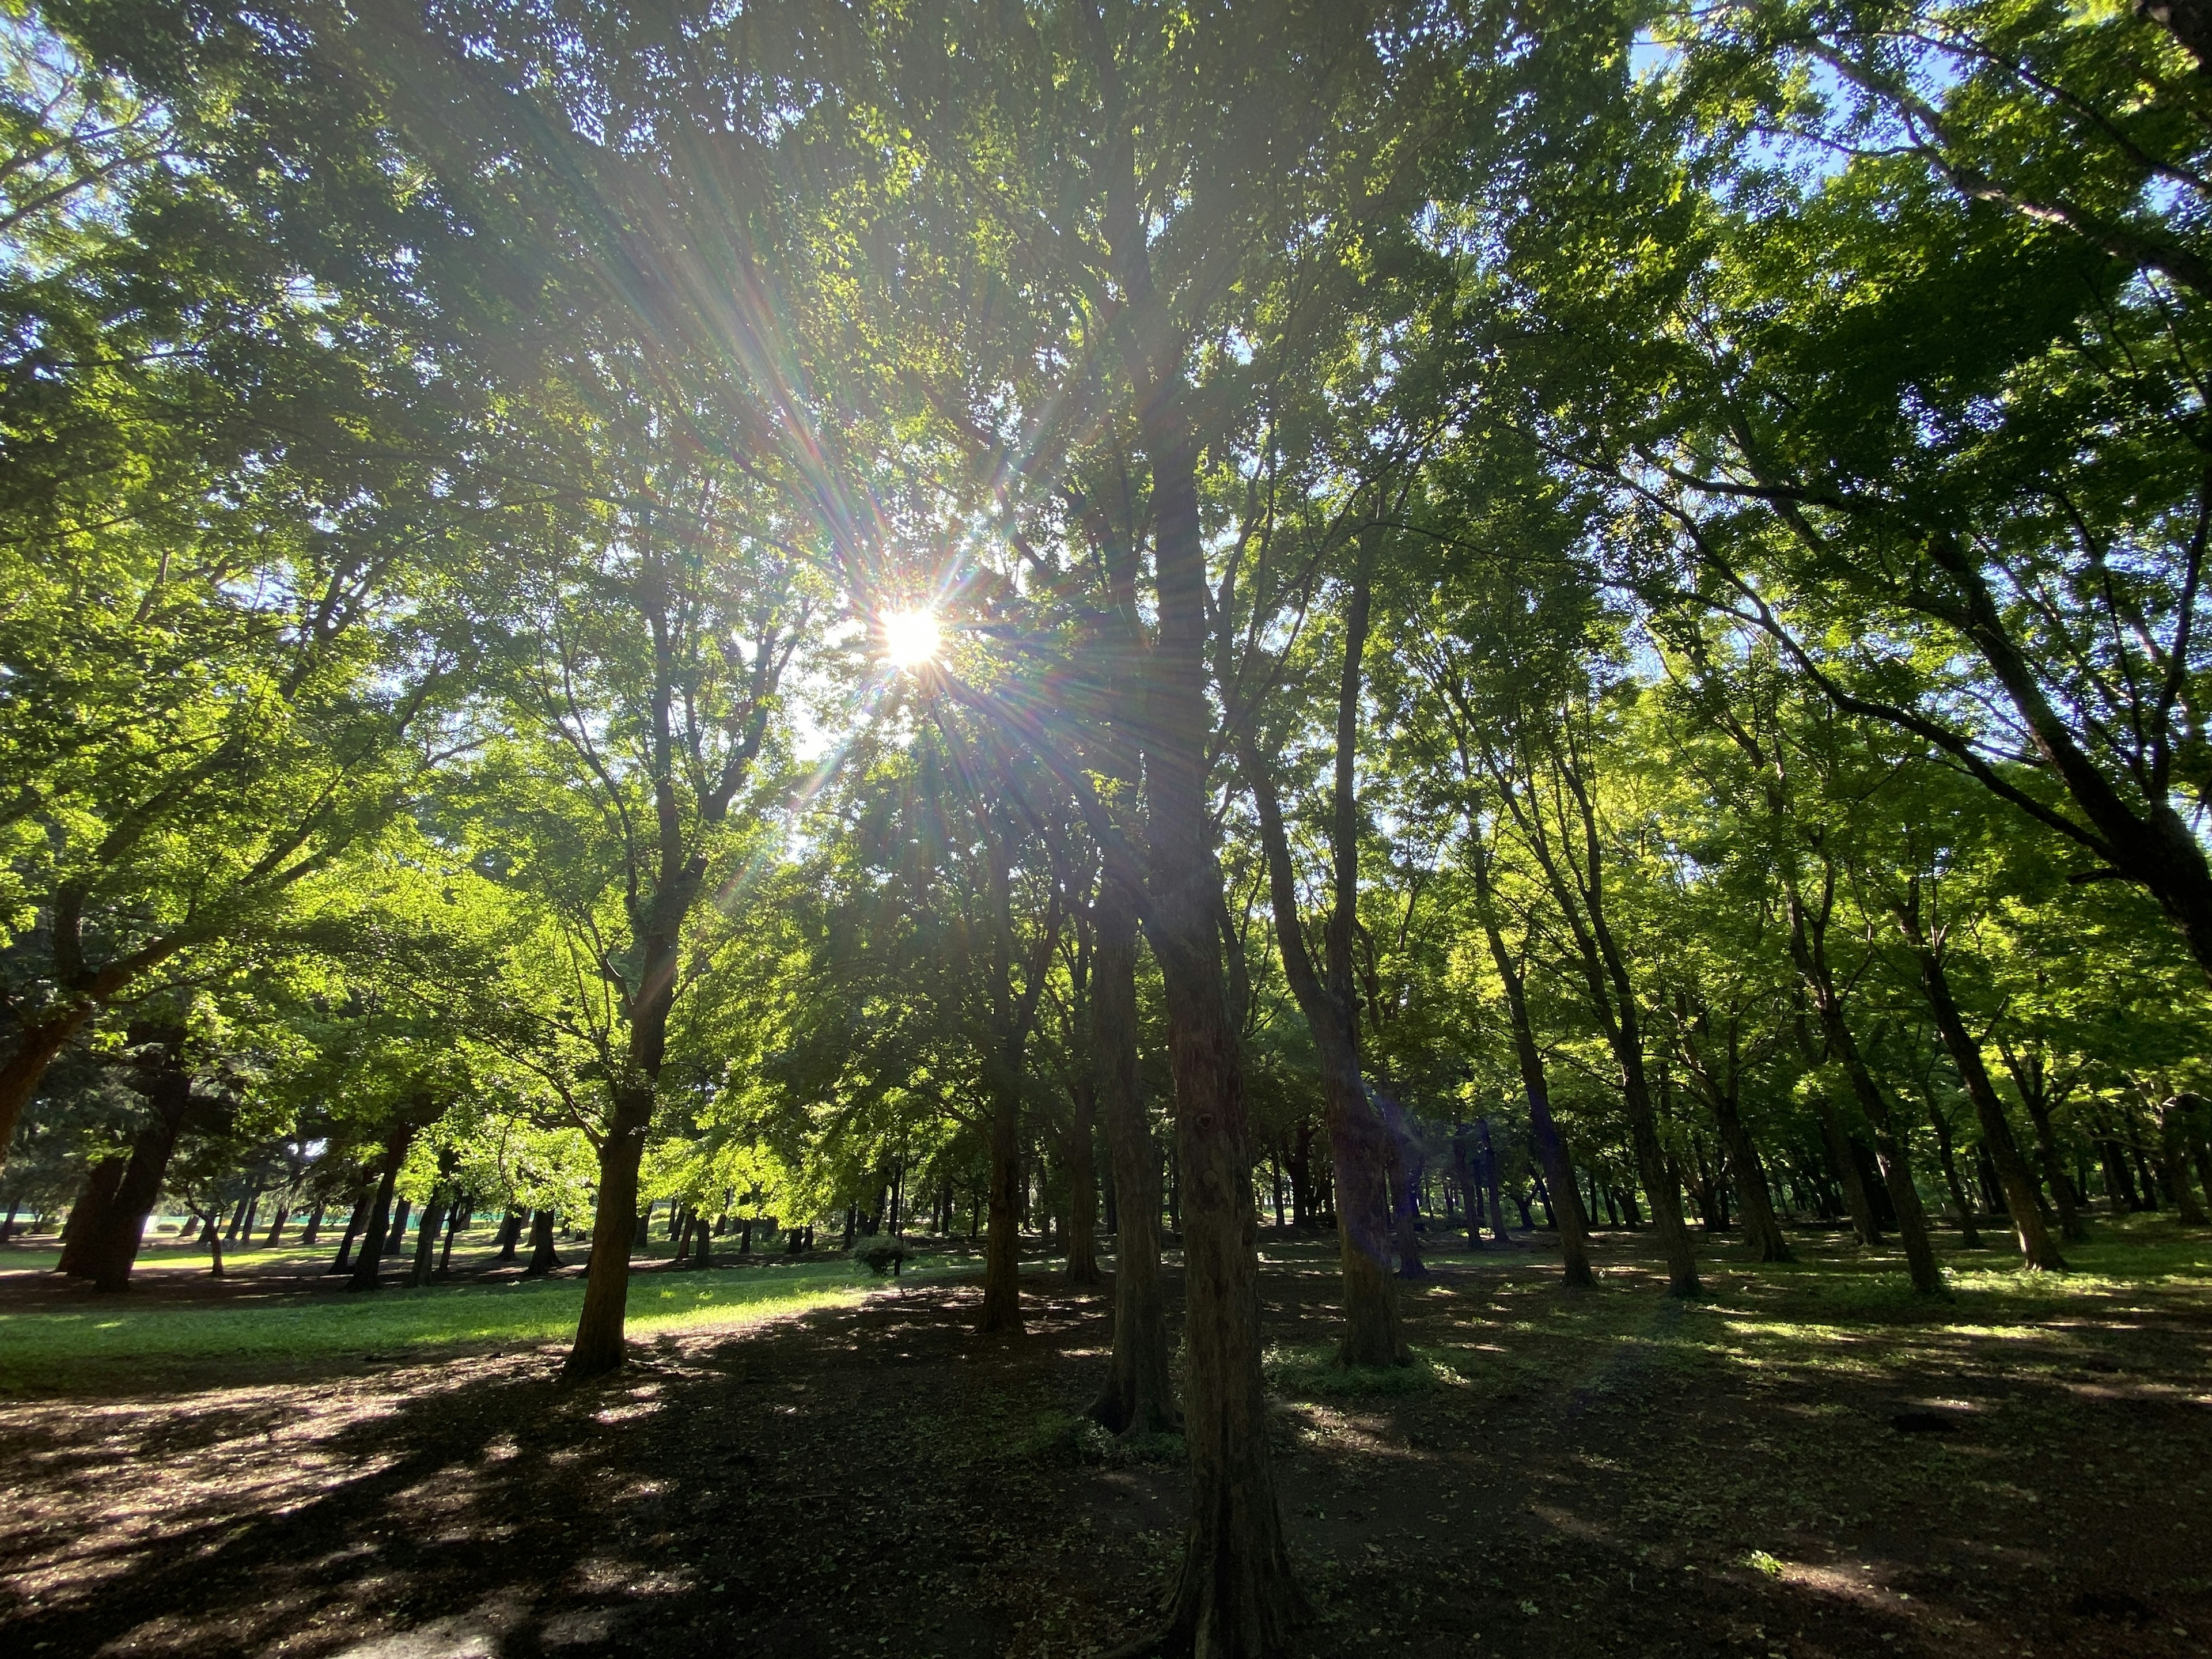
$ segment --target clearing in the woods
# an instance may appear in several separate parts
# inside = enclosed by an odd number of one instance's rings
[[[356,1298],[316,1285],[308,1258],[250,1259],[221,1287],[177,1258],[128,1298],[98,1300],[56,1285],[36,1249],[9,1250],[0,1301],[0,1644],[11,1655],[681,1656],[1079,1655],[1139,1632],[1175,1564],[1186,1484],[1177,1442],[1121,1447],[1083,1419],[1109,1346],[1109,1302],[1037,1261],[1024,1273],[1030,1334],[1011,1343],[977,1338],[973,1262],[921,1253],[902,1279],[876,1283],[841,1261],[640,1274],[631,1293],[637,1360],[604,1384],[562,1389],[556,1375],[580,1288],[572,1279],[514,1285],[465,1245],[460,1285]],[[1794,1268],[1714,1262],[1702,1300],[1669,1304],[1641,1235],[1600,1235],[1601,1289],[1564,1292],[1546,1239],[1437,1255],[1431,1280],[1406,1286],[1416,1371],[1375,1377],[1325,1366],[1336,1276],[1332,1243],[1268,1231],[1261,1279],[1280,1494],[1311,1613],[1303,1639],[1312,1654],[1847,1656],[2202,1655],[2212,1636],[2205,1532],[2212,1510],[2212,1242],[2147,1220],[2076,1251],[2073,1274],[2021,1275],[1997,1253],[1954,1252],[1954,1299],[1915,1306],[1898,1262],[1808,1234]]]

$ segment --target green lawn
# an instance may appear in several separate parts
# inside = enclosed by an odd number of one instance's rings
[[[310,1360],[352,1354],[398,1357],[453,1347],[539,1343],[563,1340],[573,1332],[585,1287],[579,1279],[415,1289],[388,1287],[368,1296],[327,1291],[222,1304],[137,1308],[107,1304],[0,1313],[0,1392],[69,1390],[160,1384],[225,1358]],[[632,1281],[629,1328],[635,1335],[740,1327],[769,1316],[856,1300],[872,1280],[866,1270],[841,1257],[781,1267],[649,1276]],[[8,1260],[10,1268],[42,1265],[27,1253]]]

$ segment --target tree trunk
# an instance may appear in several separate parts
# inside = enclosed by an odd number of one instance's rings
[[[1460,1124],[1452,1138],[1453,1175],[1460,1190],[1464,1210],[1463,1218],[1468,1249],[1478,1252],[1484,1247],[1481,1234],[1481,1192],[1475,1157],[1471,1153],[1472,1126]]]
[[[1339,1362],[1348,1365],[1392,1366],[1407,1363],[1391,1256],[1398,1159],[1361,1073],[1358,1013],[1352,979],[1351,946],[1356,915],[1358,830],[1353,750],[1367,619],[1367,586],[1364,577],[1355,586],[1347,613],[1347,641],[1340,680],[1332,833],[1333,893],[1322,962],[1317,969],[1307,945],[1297,878],[1277,786],[1256,733],[1247,725],[1238,744],[1239,759],[1255,805],[1280,961],[1313,1042],[1321,1077],[1337,1203],[1345,1314]]]
[[[400,1255],[404,1251],[407,1224],[412,1206],[411,1201],[403,1196],[393,1200],[382,1254],[392,1256]]]
[[[114,1293],[126,1290],[147,1222],[158,1199],[171,1158],[191,1103],[191,1079],[181,1060],[185,1035],[181,1026],[134,1028],[129,1032],[134,1052],[134,1087],[147,1099],[152,1115],[137,1139],[126,1170],[112,1201],[106,1206],[82,1257],[83,1268],[101,1292]]]
[[[1419,1233],[1419,1172],[1413,1162],[1403,1110],[1395,1100],[1385,1099],[1379,1103],[1389,1158],[1390,1194],[1394,1241],[1397,1256],[1397,1275],[1401,1279],[1419,1281],[1430,1276],[1422,1258]]]
[[[93,1272],[88,1264],[95,1238],[100,1234],[104,1217],[112,1206],[132,1158],[128,1154],[106,1159],[91,1167],[83,1193],[71,1208],[64,1232],[61,1254],[55,1272],[68,1276],[84,1276]]]
[[[1818,915],[1808,916],[1793,879],[1787,897],[1792,953],[1821,1024],[1829,1056],[1839,1065],[1855,1098],[1875,1134],[1876,1160],[1916,1291],[1923,1295],[1943,1295],[1947,1290],[1929,1232],[1925,1211],[1911,1174],[1905,1135],[1888,1098],[1875,1081],[1852,1031],[1826,949],[1828,904],[1826,896]],[[1871,1225],[1872,1213],[1862,1178],[1845,1191],[1856,1190]],[[1833,875],[1830,872],[1828,893],[1832,894]]]
[[[531,1212],[531,1255],[524,1271],[524,1277],[544,1276],[564,1265],[557,1253],[555,1229],[555,1212],[541,1208]]]
[[[495,1261],[504,1262],[514,1261],[526,1218],[522,1212],[508,1209],[504,1215],[497,1238],[498,1249]]]
[[[378,1285],[381,1259],[386,1249],[392,1212],[393,1188],[398,1170],[404,1164],[416,1130],[414,1123],[399,1124],[392,1133],[361,1242],[357,1260],[347,1288],[352,1291],[374,1291]]]
[[[289,1205],[280,1197],[274,1211],[269,1230],[264,1242],[264,1249],[272,1250],[278,1248],[283,1228],[291,1212]]]
[[[4,1164],[15,1129],[23,1113],[34,1096],[52,1061],[96,1012],[96,1004],[87,1000],[66,1005],[47,1018],[18,1027],[14,1046],[0,1066],[0,1166]]]
[[[1847,1130],[1838,1110],[1825,1088],[1816,1087],[1814,1104],[1834,1177],[1843,1194],[1848,1217],[1860,1244],[1870,1248],[1877,1247],[1882,1243],[1881,1231]]]
[[[1940,1165],[1954,1204],[1963,1247],[1978,1249],[1982,1247],[1972,1205],[1957,1166],[1951,1128],[1947,1116],[1930,1092],[1927,1100],[1930,1121],[1936,1137]]]
[[[324,1270],[325,1275],[349,1273],[354,1248],[367,1218],[374,1189],[372,1186],[365,1185],[354,1194],[349,1206],[347,1224],[342,1236],[340,1245],[331,1265]]]
[[[319,1197],[313,1204],[300,1239],[301,1248],[312,1249],[317,1244],[325,1211],[325,1200]]]
[[[1236,1030],[1231,1022],[1218,920],[1223,890],[1212,849],[1206,774],[1212,716],[1206,681],[1206,567],[1195,473],[1196,444],[1182,421],[1180,368],[1166,369],[1145,401],[1142,439],[1151,465],[1158,638],[1150,664],[1144,733],[1152,808],[1148,931],[1164,977],[1180,1178],[1188,1188],[1182,1218],[1185,1274],[1186,1440],[1190,1462],[1190,1499],[1182,1558],[1162,1628],[1134,1645],[1140,1650],[1214,1659],[1261,1659],[1285,1652],[1303,1601],[1285,1543],[1271,1463],[1257,1285],[1257,1219],[1252,1203],[1246,1110]],[[1120,115],[1118,88],[1109,85],[1110,177],[1114,181],[1109,233],[1139,307],[1147,285],[1143,228],[1135,207],[1133,136]],[[1101,72],[1114,82],[1112,52],[1103,52]]]
[[[1760,1262],[1782,1263],[1795,1260],[1773,1211],[1758,1152],[1741,1119],[1734,1086],[1716,1090],[1711,1099],[1749,1243]]]
[[[441,1279],[448,1276],[450,1270],[450,1259],[455,1237],[465,1224],[473,1198],[465,1194],[459,1196],[449,1211],[436,1276]]]
[[[1680,1190],[1661,1142],[1646,1073],[1638,1000],[1626,961],[1610,927],[1603,884],[1605,854],[1589,783],[1571,746],[1553,747],[1547,757],[1558,793],[1572,802],[1560,805],[1559,834],[1571,839],[1572,855],[1562,860],[1543,829],[1540,807],[1516,796],[1504,773],[1492,773],[1573,938],[1590,1006],[1619,1068],[1621,1097],[1639,1174],[1651,1203],[1653,1219],[1668,1270],[1668,1296],[1690,1298],[1699,1292],[1695,1250],[1682,1215]]]
[[[652,1063],[614,1091],[614,1098],[600,1152],[599,1172],[584,1301],[574,1340],[563,1368],[563,1379],[577,1382],[619,1369],[626,1355],[625,1323],[630,1259],[639,1192],[639,1172],[646,1136],[653,1117],[659,1061],[670,1000],[663,999],[654,1010],[641,1009],[634,1018],[633,1054],[641,1043],[652,1051]],[[550,1212],[539,1212],[546,1217],[544,1244],[534,1243],[531,1272],[542,1272],[540,1256],[550,1257]],[[650,1038],[641,1038],[636,1026],[653,1024]]]
[[[1915,908],[1903,905],[1897,910],[1900,925],[1918,960],[1922,987],[1940,1035],[1974,1107],[1982,1133],[1982,1145],[1992,1158],[2024,1262],[2034,1270],[2063,1271],[2067,1264],[2045,1225],[2033,1176],[2022,1157],[1984,1064],[1979,1047],[1972,1040],[1950,988],[1938,949],[1924,936]]]
[[[2035,1132],[2035,1161],[2044,1166],[2044,1182],[2051,1189],[2051,1201],[2059,1212],[2059,1238],[2069,1243],[2087,1243],[2089,1229],[2081,1224],[2081,1206],[2075,1200],[2074,1182],[2066,1178],[2066,1163],[2060,1156],[2057,1133],[2051,1127],[2051,1102],[2040,1055],[2016,1055],[2009,1045],[1999,1052],[2020,1095],[2020,1103],[2028,1109],[2028,1124]]]
[[[1097,1196],[1092,1155],[1096,1092],[1092,1080],[1085,1079],[1072,1092],[1072,1121],[1066,1152],[1067,1170],[1070,1186],[1067,1215],[1067,1279],[1072,1285],[1096,1286],[1104,1283],[1096,1250]]]
[[[2164,1101],[2160,1114],[2161,1147],[2161,1173],[2169,1199],[2175,1204],[2179,1221],[2185,1225],[2203,1226],[2210,1220],[2192,1185],[2189,1169],[2188,1108],[2193,1097],[2177,1095]]]
[[[409,1282],[415,1286],[427,1286],[432,1280],[435,1265],[435,1254],[445,1217],[444,1188],[442,1182],[432,1193],[423,1209],[417,1228],[416,1245]]]
[[[1094,913],[1095,941],[1091,989],[1097,1098],[1104,1123],[1116,1197],[1113,1346],[1104,1383],[1090,1414],[1115,1433],[1139,1437],[1174,1431],[1180,1424],[1172,1391],[1160,1259],[1160,1164],[1141,1091],[1137,1042],[1135,983],[1137,932],[1133,899],[1121,881],[1109,875],[1103,883]]]
[[[983,1333],[1021,1334],[1024,1327],[1018,1290],[1019,1228],[1023,1178],[1019,1158],[1020,1076],[1018,1064],[1010,1067],[1006,1055],[994,1054],[987,1058],[984,1067],[984,1089],[989,1103],[988,1140],[990,1175],[983,1297],[979,1328]]]

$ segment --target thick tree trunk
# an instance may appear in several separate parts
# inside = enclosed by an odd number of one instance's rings
[[[449,1210],[436,1275],[440,1279],[445,1279],[450,1273],[450,1259],[455,1237],[465,1224],[473,1198],[463,1194]]]
[[[404,1164],[416,1129],[411,1122],[398,1126],[392,1133],[361,1240],[356,1261],[347,1287],[351,1291],[372,1291],[378,1287],[381,1261],[392,1215],[392,1194],[398,1172]]]
[[[2085,1243],[2087,1238],[2087,1228],[2081,1218],[2076,1194],[2064,1168],[2056,1138],[2049,1105],[2040,1087],[2031,1088],[2016,1073],[2015,1079],[2034,1133],[2037,1154],[2057,1217],[2062,1239],[2067,1243]]]
[[[445,1189],[442,1182],[433,1192],[423,1210],[418,1224],[416,1246],[409,1282],[415,1286],[426,1286],[431,1282],[435,1268],[435,1253],[445,1218]]]
[[[94,1004],[86,1001],[65,1005],[58,1012],[19,1028],[13,1047],[0,1062],[0,1165],[4,1165],[15,1130],[52,1062],[97,1010]]]
[[[564,1379],[575,1382],[618,1370],[626,1357],[625,1322],[631,1249],[638,1206],[639,1172],[645,1139],[653,1115],[655,1090],[650,1077],[630,1079],[617,1090],[600,1151],[599,1172],[584,1301],[574,1340],[563,1368]],[[550,1215],[546,1214],[546,1243],[550,1243]],[[531,1271],[537,1271],[538,1253],[534,1249]]]
[[[403,1196],[395,1198],[392,1203],[381,1255],[391,1256],[399,1256],[404,1251],[407,1224],[412,1207],[411,1201]]]
[[[1612,1036],[1622,1071],[1623,1097],[1639,1171],[1651,1208],[1653,1222],[1668,1269],[1668,1296],[1688,1298],[1700,1293],[1694,1247],[1682,1214],[1679,1185],[1658,1138],[1656,1116],[1652,1108],[1644,1075],[1639,1024],[1632,1017],[1633,1008],[1624,992]]]
[[[1937,950],[1926,938],[1912,909],[1899,908],[1899,924],[1918,959],[1922,987],[1939,1033],[1975,1109],[1982,1133],[1982,1145],[1993,1161],[2021,1256],[2029,1268],[2063,1272],[2067,1264],[2045,1224],[2033,1178],[2022,1156],[1977,1044],[1969,1034],[1951,989]]]
[[[374,1189],[373,1185],[365,1185],[353,1195],[349,1209],[347,1223],[342,1235],[340,1244],[331,1263],[324,1271],[325,1276],[349,1273],[354,1248],[366,1222]]]
[[[158,1198],[191,1102],[191,1078],[182,1061],[185,1031],[179,1027],[132,1028],[134,1086],[146,1098],[152,1115],[137,1139],[126,1170],[112,1201],[105,1207],[83,1255],[83,1267],[100,1292],[115,1293],[126,1290],[148,1221]]]
[[[131,1161],[131,1154],[105,1159],[90,1169],[83,1192],[71,1208],[64,1232],[61,1254],[55,1271],[65,1276],[86,1276],[94,1270],[87,1264],[107,1212],[112,1208]]]
[[[2203,1226],[2210,1220],[2192,1185],[2189,1167],[2188,1109],[2193,1097],[2177,1095],[2166,1100],[2160,1109],[2161,1174],[2169,1200],[2174,1203],[2179,1220],[2185,1225]]]
[[[1091,994],[1097,1094],[1111,1158],[1116,1209],[1113,1346],[1104,1386],[1090,1409],[1091,1416],[1114,1432],[1138,1437],[1172,1431],[1181,1424],[1172,1392],[1160,1257],[1160,1166],[1139,1082],[1136,1021],[1136,918],[1133,896],[1111,875],[1103,883],[1094,916],[1095,939]]]
[[[542,1276],[564,1266],[558,1254],[555,1230],[555,1212],[541,1208],[532,1212],[530,1221],[531,1254],[524,1270],[524,1277]]]

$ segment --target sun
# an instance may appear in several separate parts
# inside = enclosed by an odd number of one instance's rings
[[[913,609],[886,613],[879,620],[882,654],[895,668],[914,669],[935,660],[941,644],[939,626],[935,613],[927,609]]]

